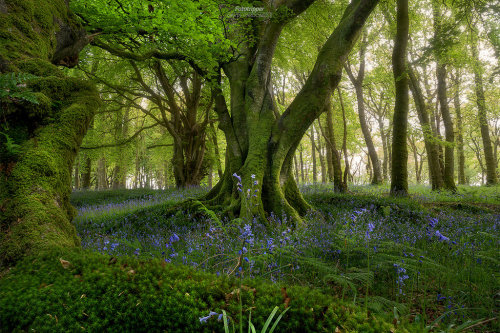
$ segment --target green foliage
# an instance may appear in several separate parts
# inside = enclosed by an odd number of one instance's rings
[[[240,307],[234,294],[241,294],[245,314],[252,310],[252,324],[263,328],[270,311],[277,304],[283,304],[280,286],[255,280],[244,280],[242,289],[238,280],[216,276],[181,266],[166,264],[159,260],[142,261],[130,258],[111,258],[107,256],[80,251],[48,253],[26,258],[2,277],[0,281],[0,326],[2,331],[30,330],[59,332],[80,330],[131,331],[138,330],[180,332],[204,332],[221,331],[223,324],[212,319],[202,324],[199,319],[211,310],[217,311],[224,310],[235,319]],[[279,326],[279,331],[289,332],[306,331],[310,332],[333,331],[338,328],[346,332],[379,332],[392,330],[392,325],[377,317],[365,315],[357,308],[331,298],[308,288],[291,286],[287,290],[290,301],[290,310],[284,314]]]
[[[31,91],[27,89],[26,82],[37,78],[36,76],[26,73],[19,73],[9,72],[11,73],[0,74],[0,102],[15,102],[24,101],[35,104],[38,104],[37,96]]]

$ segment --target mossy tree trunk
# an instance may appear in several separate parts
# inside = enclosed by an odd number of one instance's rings
[[[409,104],[408,87],[408,80],[406,68],[406,57],[409,27],[408,6],[408,0],[397,0],[397,27],[394,48],[392,58],[394,81],[395,79],[395,90],[396,94],[393,121],[392,167],[391,170],[391,195],[396,196],[408,196],[408,177],[407,162],[408,158],[407,137],[408,115]]]
[[[292,159],[303,136],[313,122],[325,109],[325,104],[340,81],[343,65],[354,45],[366,20],[378,2],[377,0],[353,0],[346,9],[341,20],[320,51],[313,70],[301,90],[283,114],[279,115],[273,106],[271,80],[271,62],[276,45],[282,29],[286,22],[272,19],[267,23],[262,23],[259,29],[251,29],[262,33],[254,35],[256,44],[242,46],[239,57],[235,62],[225,65],[223,69],[230,82],[231,92],[231,106],[227,105],[225,98],[221,91],[216,92],[215,108],[219,118],[221,130],[225,133],[227,145],[227,156],[224,177],[205,198],[205,203],[210,206],[219,205],[226,207],[229,214],[247,218],[258,216],[265,219],[266,213],[285,214],[297,223],[301,223],[301,217],[311,208],[300,193],[292,174]],[[291,0],[283,3],[277,11],[292,13],[296,16],[306,9],[313,1],[298,1]],[[237,191],[240,187],[239,177],[241,177],[242,191]]]
[[[64,248],[79,246],[80,241],[71,222],[76,212],[69,202],[71,190],[71,172],[77,152],[99,102],[99,98],[93,86],[81,80],[67,77],[54,65],[74,66],[78,59],[78,53],[87,42],[86,34],[75,22],[69,11],[65,0],[42,0],[38,1],[22,0],[6,0],[0,11],[0,67],[1,75],[12,73],[28,73],[35,76],[25,80],[25,94],[36,97],[36,102],[31,99],[23,100],[8,97],[1,101],[5,117],[4,131],[14,141],[16,150],[9,149],[5,141],[0,141],[0,266],[8,265],[24,255],[57,247]]]

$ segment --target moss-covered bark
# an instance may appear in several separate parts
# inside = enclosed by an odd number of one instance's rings
[[[78,53],[86,42],[85,33],[76,23],[69,11],[65,0],[6,0],[0,11],[0,75],[8,75],[12,72],[33,74],[20,87],[36,98],[36,102],[8,97],[2,100],[1,111],[4,122],[1,130],[4,134],[0,140],[0,266],[14,261],[26,254],[39,252],[50,248],[79,246],[79,240],[70,222],[74,215],[74,209],[69,202],[72,166],[79,147],[99,102],[99,97],[91,84],[77,79],[67,77],[53,64],[71,66],[76,64]],[[15,150],[7,143],[9,139],[15,144]]]

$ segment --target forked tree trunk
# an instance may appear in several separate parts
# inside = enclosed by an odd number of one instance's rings
[[[360,65],[357,77],[355,77],[349,65],[345,64],[345,69],[355,89],[357,101],[359,121],[368,151],[368,156],[370,160],[371,170],[367,172],[370,174],[371,182],[374,185],[383,183],[383,181],[379,158],[372,140],[371,131],[368,125],[368,122],[366,118],[363,84],[365,73],[365,56],[367,44],[366,35],[365,33],[361,42],[359,54]]]
[[[277,116],[273,109],[271,78],[271,62],[278,39],[285,22],[281,20],[271,20],[263,24],[260,34],[255,36],[256,44],[241,46],[240,57],[235,61],[223,67],[231,86],[231,113],[220,89],[216,95],[216,111],[219,117],[221,130],[225,132],[228,154],[224,177],[205,198],[206,205],[221,205],[227,208],[228,214],[250,219],[256,216],[265,219],[266,213],[285,214],[296,223],[301,223],[301,217],[312,207],[302,198],[292,174],[292,160],[301,139],[314,120],[324,111],[325,104],[340,81],[343,65],[349,53],[352,49],[366,20],[379,0],[353,0],[346,9],[340,22],[319,52],[315,66],[303,87],[283,114]],[[293,15],[298,15],[308,7],[313,1],[290,0],[283,3]],[[238,191],[239,176],[243,189],[242,193]],[[248,29],[253,32],[259,29]]]
[[[407,162],[408,158],[407,137],[408,113],[409,106],[408,85],[408,81],[406,69],[406,53],[409,27],[408,6],[408,0],[397,0],[397,28],[393,53],[392,57],[393,71],[396,93],[393,126],[392,160],[391,177],[391,195],[396,196],[408,196],[408,177]]]
[[[94,87],[79,79],[66,77],[54,64],[76,66],[79,51],[87,42],[84,31],[79,29],[76,22],[70,22],[66,0],[39,0],[34,6],[32,0],[2,1],[4,8],[0,12],[2,42],[6,42],[9,48],[0,47],[0,70],[2,74],[23,72],[38,76],[25,82],[27,90],[35,94],[39,104],[11,102],[1,119],[9,124],[7,133],[19,148],[6,154],[4,141],[0,142],[0,269],[27,254],[36,254],[52,248],[71,248],[79,245],[80,241],[70,220],[75,216],[75,210],[69,202],[72,178],[71,172],[77,152],[99,102],[99,97]],[[23,138],[13,133],[26,133]],[[48,12],[51,16],[50,20],[45,19]]]

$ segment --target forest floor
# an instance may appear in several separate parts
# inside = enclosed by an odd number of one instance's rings
[[[213,295],[205,296],[202,303],[191,304],[191,317],[176,320],[200,321],[196,330],[221,331],[223,324],[206,317],[209,311],[220,313],[223,309],[238,323],[238,307],[246,319],[252,310],[252,321],[261,325],[272,309],[272,304],[291,308],[278,325],[278,331],[293,331],[300,327],[304,331],[366,332],[371,331],[459,332],[464,331],[499,332],[498,313],[500,306],[500,187],[472,187],[460,186],[457,193],[433,192],[423,186],[411,187],[411,198],[390,198],[387,186],[351,186],[349,194],[336,194],[329,185],[309,185],[300,187],[304,197],[316,208],[305,217],[306,226],[295,228],[286,217],[278,213],[269,217],[272,229],[256,221],[222,219],[216,222],[196,211],[181,211],[171,214],[169,208],[187,198],[194,198],[206,192],[202,187],[183,190],[139,190],[78,191],[73,193],[72,202],[79,212],[74,222],[81,240],[85,255],[92,264],[84,264],[91,267],[107,261],[106,267],[118,262],[122,267],[142,267],[149,264],[176,270],[175,274],[199,281],[230,281],[225,290],[236,288],[222,295],[223,301]],[[91,274],[76,263],[80,255],[66,255],[65,260],[78,267],[77,278]],[[231,303],[244,293],[250,294],[238,306]],[[187,295],[206,292],[185,287]],[[269,299],[256,291],[269,287]],[[327,304],[335,299],[334,309],[343,309],[339,315]],[[313,312],[313,308],[321,308],[321,321]],[[0,303],[7,298],[0,290]],[[86,280],[105,287],[98,280]],[[107,321],[103,327],[114,327]],[[138,285],[134,293],[141,294]],[[109,268],[101,268],[101,275]]]

